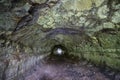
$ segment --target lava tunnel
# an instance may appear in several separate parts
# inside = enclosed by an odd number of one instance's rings
[[[120,80],[120,0],[0,0],[0,80]]]

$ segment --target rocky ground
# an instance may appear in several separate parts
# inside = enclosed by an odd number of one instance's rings
[[[66,58],[62,59],[54,58],[48,58],[46,59],[41,61],[41,63],[37,64],[36,65],[36,66],[29,70],[25,73],[21,75],[21,78],[19,75],[19,79],[16,80],[120,80],[120,74],[114,72],[109,70],[103,70],[90,64],[85,61],[70,60]]]

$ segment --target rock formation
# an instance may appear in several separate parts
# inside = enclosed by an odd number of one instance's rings
[[[118,0],[0,0],[0,80],[14,80],[15,77],[23,73],[39,62],[41,59],[51,54],[51,51],[54,46],[59,45],[64,46],[67,50],[67,52],[71,55],[77,56],[82,59],[84,59],[96,65],[104,66],[107,68],[111,68],[114,70],[120,71],[120,1]],[[47,6],[41,6],[45,4]]]

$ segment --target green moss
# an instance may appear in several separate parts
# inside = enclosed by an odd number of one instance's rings
[[[120,60],[115,58],[112,58],[104,56],[103,60],[104,60],[107,66],[114,69],[120,70],[119,68],[120,66]]]
[[[99,38],[99,39],[101,43],[103,48],[112,49],[114,49],[116,45],[117,37],[116,35],[112,35],[104,34],[104,33],[100,35]]]

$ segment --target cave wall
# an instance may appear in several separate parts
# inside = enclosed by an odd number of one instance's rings
[[[41,14],[32,16],[32,18],[39,16],[37,20],[34,24],[30,25],[26,25],[14,32],[15,29],[19,22],[23,17],[27,15],[32,15],[28,12],[32,5],[29,1],[30,0],[0,0],[0,68],[1,72],[0,78],[5,78],[2,76],[6,75],[6,79],[8,78],[12,79],[15,76],[22,73],[26,70],[33,66],[46,55],[50,54],[52,46],[60,44],[63,45],[68,49],[70,55],[71,54],[87,60],[97,65],[106,66],[116,70],[120,70],[120,16],[120,4],[119,0],[57,0],[50,0],[46,3],[50,6],[49,7],[40,9],[40,13]],[[45,3],[45,0],[32,0],[33,2],[37,4]]]

